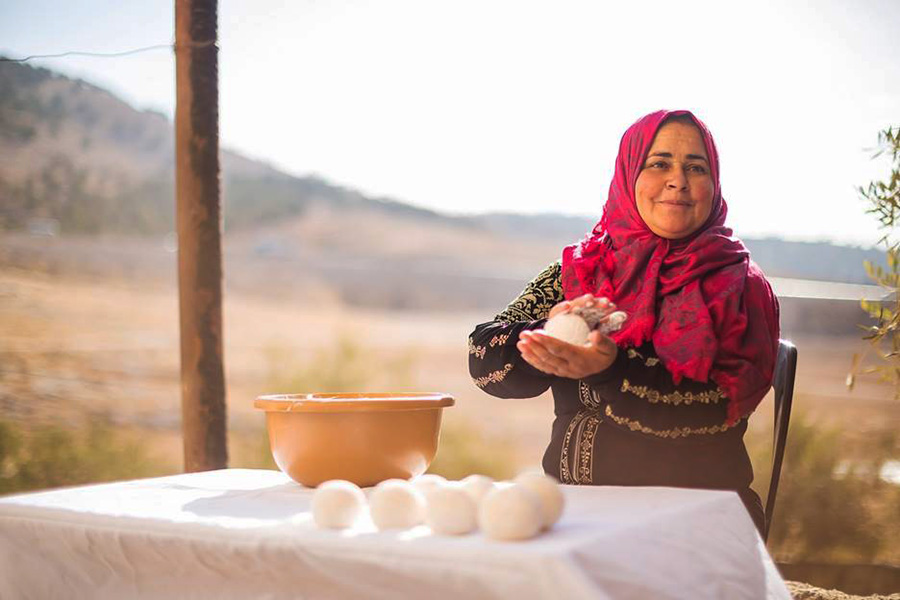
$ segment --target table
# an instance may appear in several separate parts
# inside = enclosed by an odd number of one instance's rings
[[[368,523],[346,531],[319,530],[313,525],[309,508],[313,491],[294,483],[278,471],[231,469],[48,491],[0,498],[0,598],[453,598],[663,599],[667,598],[790,599],[790,595],[737,495],[731,492],[661,488],[592,487],[562,486],[567,504],[562,518],[552,530],[528,542],[494,542],[477,533],[456,537],[435,536],[425,525],[404,531],[378,532]]]

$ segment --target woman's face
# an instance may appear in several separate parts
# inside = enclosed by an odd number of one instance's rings
[[[645,223],[656,235],[669,239],[679,239],[691,235],[703,225],[711,212],[714,188],[704,143],[700,131],[693,125],[674,121],[665,124],[658,130],[646,160],[637,179],[635,192],[638,212]]]

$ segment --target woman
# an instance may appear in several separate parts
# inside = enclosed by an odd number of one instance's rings
[[[718,157],[713,139],[703,123],[688,111],[658,111],[641,118],[624,134],[602,219],[587,238],[563,250],[562,259],[540,273],[511,304],[492,321],[478,325],[469,338],[469,370],[477,386],[498,397],[533,397],[552,387],[555,409],[551,438],[543,459],[544,470],[566,484],[648,485],[737,490],[759,530],[764,531],[764,514],[759,497],[751,490],[752,468],[743,440],[748,418],[771,386],[779,335],[779,307],[770,286],[742,243],[724,225],[727,209],[720,190]],[[629,316],[621,330],[606,336],[594,330],[587,346],[575,346],[544,334],[542,328],[548,318],[582,305],[610,302]]]

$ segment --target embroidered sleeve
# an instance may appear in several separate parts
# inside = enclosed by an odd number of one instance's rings
[[[517,298],[508,305],[506,309],[495,317],[495,321],[511,323],[515,322],[530,321],[547,318],[551,308],[564,299],[561,282],[561,263],[557,261],[546,268],[531,281]]]
[[[543,326],[551,307],[563,299],[560,277],[560,263],[556,262],[543,271],[527,285],[521,294],[502,312],[492,321],[478,325],[468,338],[468,354],[470,375],[477,387],[494,396],[509,398],[524,398],[537,396],[547,390],[551,383],[552,377],[534,368],[523,360],[516,346],[520,332],[529,329],[537,329]]]

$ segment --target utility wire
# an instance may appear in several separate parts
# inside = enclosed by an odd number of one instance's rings
[[[154,45],[125,51],[108,53],[77,51],[72,51],[56,54],[32,55],[19,59],[0,57],[0,62],[16,62],[21,63],[29,61],[33,59],[58,58],[73,56],[81,56],[105,58],[118,57],[136,54],[154,50],[167,49],[177,50],[179,46],[183,47],[198,48],[202,48],[217,44],[215,40],[189,43],[177,45],[175,43]]]

